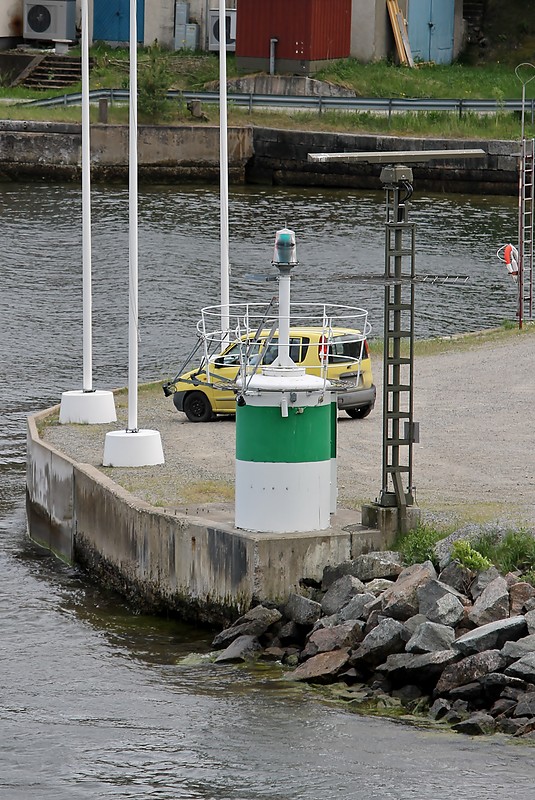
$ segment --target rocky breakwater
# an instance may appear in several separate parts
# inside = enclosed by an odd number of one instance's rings
[[[302,594],[292,594],[284,608],[256,606],[215,637],[213,647],[222,650],[215,662],[237,662],[257,658],[278,661],[287,669],[283,676],[289,680],[331,685],[330,690],[353,710],[405,716],[423,715],[451,725],[456,731],[473,735],[499,732],[535,739],[535,588],[512,573],[503,576],[493,567],[477,574],[454,560],[438,574],[430,561],[404,568],[397,552],[365,554],[353,561],[324,569],[321,586],[307,581]]]

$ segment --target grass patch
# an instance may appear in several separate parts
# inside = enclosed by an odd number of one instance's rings
[[[440,528],[456,529],[470,523],[482,525],[491,523],[503,515],[503,508],[501,504],[493,502],[453,502],[445,503],[439,506],[434,503],[430,506],[419,500],[419,506],[424,514],[424,520],[426,511],[430,513],[436,526]],[[525,525],[525,518],[521,517],[510,518],[510,526],[521,527]],[[435,523],[437,517],[441,521]]]
[[[58,410],[46,415],[47,416],[42,416],[36,420],[36,426],[39,437],[42,439],[48,428],[59,425],[59,408]]]
[[[340,84],[355,91],[359,95],[365,97],[391,97],[488,99],[503,98],[512,99],[521,97],[521,85],[514,73],[514,68],[507,64],[492,63],[477,65],[454,64],[450,65],[421,64],[415,69],[395,65],[385,61],[363,64],[352,58],[334,61],[316,75],[318,79]]]
[[[526,529],[509,530],[504,533],[498,529],[484,533],[470,541],[458,538],[452,545],[451,557],[474,571],[486,570],[493,565],[504,575],[510,572],[515,572],[521,575],[523,579],[535,585],[535,537],[532,532]],[[401,553],[405,565],[419,564],[429,560],[437,567],[437,558],[435,554],[435,544],[459,527],[457,523],[448,527],[440,528],[425,524],[397,537],[392,548]]]
[[[157,380],[151,382],[140,385],[138,391],[145,395],[156,395],[164,397],[162,389],[162,380]]]
[[[525,530],[507,532],[504,537],[491,533],[481,536],[472,543],[472,548],[492,563],[503,573],[519,570],[522,574],[535,571],[535,538],[529,531]]]
[[[228,116],[229,125],[243,127],[254,126],[293,130],[310,130],[330,132],[384,134],[404,136],[413,135],[422,137],[487,139],[519,139],[519,122],[513,115],[502,115],[498,118],[486,116],[468,115],[460,121],[453,115],[439,112],[398,114],[389,119],[384,115],[355,112],[329,112],[319,115],[313,112],[301,112],[255,111],[251,115],[245,110],[230,105]],[[215,105],[204,105],[203,110],[209,122],[193,118],[181,99],[174,101],[164,101],[156,114],[151,113],[150,108],[142,114],[140,109],[141,122],[145,124],[188,125],[219,125],[219,107]],[[15,102],[2,106],[1,118],[34,121],[50,121],[81,124],[81,107],[75,105],[51,107],[42,107]],[[128,107],[126,103],[114,104],[108,107],[108,124],[124,125],[128,124]],[[91,124],[98,124],[98,107],[92,106],[90,110]],[[535,136],[535,126],[526,125],[526,136]],[[75,87],[70,87],[70,91],[80,91]]]
[[[251,125],[298,130],[302,129],[320,131],[352,133],[368,133],[404,136],[409,135],[438,138],[505,139],[518,139],[520,135],[520,122],[514,114],[500,112],[495,115],[466,114],[461,118],[456,114],[448,112],[416,112],[398,113],[391,115],[357,111],[327,111],[320,114],[310,111],[262,111],[256,110],[251,114],[241,108],[229,108],[229,121],[233,124]],[[535,135],[535,127],[529,121],[526,126],[526,136]],[[212,106],[209,113],[211,117]]]
[[[415,341],[415,356],[429,356],[452,352],[461,352],[466,351],[489,344],[497,344],[509,342],[516,338],[535,334],[535,324],[529,322],[524,324],[523,328],[519,329],[516,322],[504,321],[499,328],[495,328],[447,337],[439,337]],[[373,339],[368,342],[371,355],[377,359],[381,359],[383,355],[383,339]],[[401,349],[403,355],[408,355],[408,343],[403,340]]]
[[[161,49],[158,56],[160,63],[164,66],[170,77],[170,88],[180,90],[201,90],[205,84],[218,79],[219,75],[219,54],[211,53],[198,53],[194,54],[190,51],[173,51]],[[91,71],[91,88],[127,88],[129,84],[129,48],[114,48],[102,43],[97,43],[91,49],[91,57],[93,61],[93,67]],[[150,46],[138,48],[138,65],[141,71],[150,64],[153,50]],[[227,74],[229,79],[237,75],[234,56],[227,56]]]
[[[181,488],[181,495],[184,501],[190,503],[202,503],[225,502],[234,500],[234,486],[229,482],[213,480],[206,480],[184,485]]]

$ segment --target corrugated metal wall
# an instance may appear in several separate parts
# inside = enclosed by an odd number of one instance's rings
[[[269,58],[271,37],[278,39],[277,50],[277,58],[282,59],[305,60],[315,61],[325,59],[349,57],[351,26],[351,0],[261,0],[237,0],[237,28],[236,55],[257,58]]]

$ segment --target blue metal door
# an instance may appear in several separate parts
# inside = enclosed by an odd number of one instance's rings
[[[413,59],[423,61],[432,61],[438,64],[452,63],[453,57],[454,20],[455,0],[409,0],[408,11],[408,33]]]
[[[93,35],[93,41],[124,42],[129,42],[129,22],[130,18],[129,7],[129,0],[94,0]],[[138,42],[143,43],[144,37],[144,0],[137,0],[137,36]]]

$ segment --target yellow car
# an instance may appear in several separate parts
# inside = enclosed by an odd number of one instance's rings
[[[305,367],[307,373],[322,376],[325,368],[327,379],[338,387],[337,398],[339,408],[345,410],[351,418],[364,418],[373,410],[376,397],[376,388],[373,383],[371,363],[367,342],[357,330],[346,328],[332,328],[327,340],[323,328],[307,327],[290,328],[290,357],[296,365]],[[162,387],[166,396],[173,395],[173,402],[178,411],[183,412],[191,422],[208,422],[218,414],[236,414],[236,388],[235,383],[245,351],[247,356],[248,372],[274,362],[278,353],[277,337],[269,338],[269,331],[263,331],[256,340],[247,339],[230,345],[219,354],[209,358],[208,378],[205,361],[196,369],[184,373]]]

